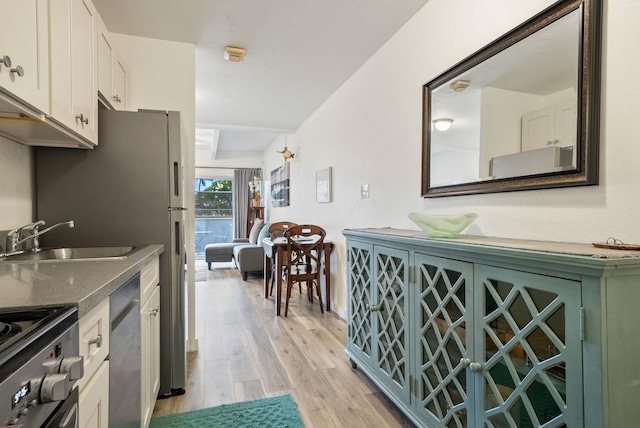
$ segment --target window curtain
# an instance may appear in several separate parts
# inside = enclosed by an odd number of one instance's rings
[[[262,181],[262,174],[261,169],[236,169],[234,173],[234,234],[235,238],[246,238],[248,234],[247,226],[250,203],[250,197],[249,182],[252,181],[254,176],[259,177]]]

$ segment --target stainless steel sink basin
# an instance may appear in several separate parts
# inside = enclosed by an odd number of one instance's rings
[[[123,247],[97,247],[75,248],[58,248],[44,249],[36,253],[25,253],[6,257],[2,260],[11,262],[26,261],[58,261],[65,260],[69,261],[92,260],[109,260],[124,259],[134,251],[137,247],[125,246]]]

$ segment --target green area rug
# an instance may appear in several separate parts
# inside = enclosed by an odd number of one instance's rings
[[[152,418],[150,424],[150,428],[167,428],[171,427],[192,428],[206,428],[210,427],[219,428],[270,428],[305,428],[295,403],[290,395],[282,396],[224,405],[182,413]]]

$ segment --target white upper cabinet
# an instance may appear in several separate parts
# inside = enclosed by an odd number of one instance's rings
[[[35,113],[49,113],[48,49],[47,45],[48,37],[47,0],[0,0],[0,16],[4,17],[0,30],[0,97],[0,102],[3,106],[2,112],[19,112],[14,108],[6,108],[6,105],[26,104],[27,108],[35,109]]]
[[[552,146],[564,147],[571,146],[576,144],[577,127],[577,113],[575,101],[570,101],[550,106],[527,114],[522,116],[522,151],[532,150]]]
[[[126,81],[127,69],[124,63],[113,46],[111,42],[108,30],[100,18],[99,20],[98,35],[98,91],[99,97],[103,104],[108,108],[119,110],[125,110],[126,106]]]
[[[50,0],[50,40],[51,110],[52,118],[92,144],[97,144],[97,34],[98,16],[94,5],[88,0]]]

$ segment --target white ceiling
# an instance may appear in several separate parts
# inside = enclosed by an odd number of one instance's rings
[[[220,150],[262,151],[277,135],[292,133],[376,51],[429,0],[117,0],[92,0],[110,32],[196,44],[196,122],[202,130],[197,138],[200,145],[208,144],[213,148],[212,157]],[[222,56],[226,45],[246,48],[246,59],[241,63],[226,62]]]

